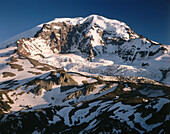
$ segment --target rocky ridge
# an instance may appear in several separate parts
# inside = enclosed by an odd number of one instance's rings
[[[156,133],[161,132],[168,133],[169,115],[169,102],[170,88],[150,80],[144,79],[139,80],[136,78],[138,82],[133,82],[134,77],[130,79],[128,78],[116,79],[116,78],[105,81],[105,80],[96,76],[87,76],[71,72],[68,73],[61,69],[56,70],[39,76],[34,79],[17,86],[17,88],[13,90],[1,90],[0,98],[1,107],[0,120],[0,133],[31,133],[35,132],[40,133],[84,133],[95,132],[125,133],[129,132],[138,133]],[[5,83],[1,83],[1,86],[5,85]],[[16,83],[20,83],[18,80]],[[146,81],[143,84],[142,81]]]

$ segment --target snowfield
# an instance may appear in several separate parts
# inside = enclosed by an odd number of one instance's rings
[[[38,57],[31,57],[37,59],[41,62],[49,64],[57,67],[60,68],[64,67],[69,73],[70,71],[77,72],[83,72],[91,74],[95,74],[111,76],[113,75],[120,76],[128,76],[143,77],[151,79],[158,81],[160,81],[162,77],[162,73],[161,73],[160,69],[167,70],[170,68],[168,65],[169,65],[170,61],[170,56],[168,53],[163,55],[155,57],[154,60],[149,58],[147,59],[143,59],[136,61],[132,63],[127,63],[125,62],[119,57],[115,54],[106,54],[100,55],[95,57],[92,62],[89,62],[86,58],[82,58],[85,56],[83,55],[69,54],[53,54],[47,57],[43,58],[36,56]],[[168,73],[167,77],[163,82],[166,84],[170,85],[170,83],[169,79],[170,75]],[[147,67],[141,67],[142,63],[148,63],[151,65]]]
[[[32,29],[15,36],[6,41],[0,43],[0,133],[30,133],[34,134],[51,133],[123,133],[138,133],[142,134],[149,133],[169,133],[170,112],[169,107],[170,102],[169,98],[170,94],[170,46],[161,44],[140,36],[124,23],[117,20],[113,20],[97,15],[91,15],[85,18],[57,18],[52,21],[37,26]]]

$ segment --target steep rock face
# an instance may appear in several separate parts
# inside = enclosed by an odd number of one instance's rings
[[[61,21],[48,23],[43,25],[42,29],[37,32],[33,38],[27,38],[29,39],[24,38],[17,41],[18,47],[18,54],[25,56],[48,53],[66,53],[80,51],[80,52],[88,54],[91,59],[94,56],[103,54],[104,53],[116,53],[123,59],[127,61],[133,61],[133,60],[156,55],[156,54],[164,52],[167,49],[163,45],[155,43],[149,40],[138,35],[130,28],[124,23],[116,20],[110,20],[103,17],[95,15],[92,15],[83,19],[81,18],[74,24],[64,20]]]
[[[142,39],[138,38],[140,39],[133,39],[127,42],[126,42],[119,47],[118,51],[117,51],[119,56],[123,59],[127,61],[127,60],[132,61],[140,59],[145,59],[149,57],[155,56],[156,55],[160,55],[166,52],[167,51],[166,47],[163,46],[165,45],[158,44],[148,40],[145,38],[140,38]]]
[[[71,25],[67,25],[67,24],[63,22],[60,22],[58,23],[44,24],[41,30],[37,32],[33,38],[25,39],[25,38],[18,40],[18,53],[21,55],[27,56],[32,55],[45,53],[52,52],[56,53],[55,52],[59,53],[67,52],[69,48],[68,47],[70,42],[70,38],[71,38],[70,34],[72,31],[73,26]]]

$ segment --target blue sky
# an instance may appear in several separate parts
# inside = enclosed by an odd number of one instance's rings
[[[150,39],[159,42],[163,44],[170,44],[170,4],[169,0],[0,0],[0,42],[1,42],[13,36],[31,28],[42,23],[50,21],[55,18],[68,17],[85,17],[89,15],[94,14],[100,15],[112,19],[116,19],[124,22],[133,29],[136,33],[141,34]]]

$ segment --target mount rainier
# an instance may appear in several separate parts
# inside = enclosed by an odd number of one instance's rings
[[[168,133],[168,127],[170,124],[170,86],[170,46],[161,44],[137,34],[128,26],[124,23],[117,20],[113,20],[97,15],[91,15],[85,18],[57,18],[52,21],[40,25],[0,43],[0,133],[67,133],[161,133],[159,134]]]

